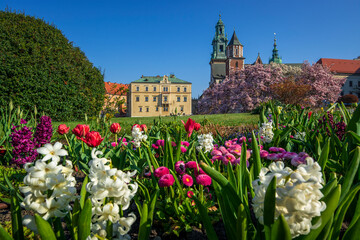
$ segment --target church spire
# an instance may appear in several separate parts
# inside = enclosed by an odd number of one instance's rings
[[[276,33],[274,33],[274,47],[272,51],[272,57],[269,61],[270,64],[272,62],[280,64],[282,63],[282,61],[281,57],[279,57],[276,41]]]
[[[220,15],[219,14],[219,19],[215,27],[215,34],[214,38],[212,42],[213,48],[213,52],[211,56],[211,59],[226,59],[225,48],[226,50],[227,40],[228,42],[225,32],[225,27]]]

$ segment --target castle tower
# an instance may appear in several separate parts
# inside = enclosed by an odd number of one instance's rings
[[[240,70],[244,68],[244,63],[243,50],[243,46],[238,39],[234,30],[233,36],[232,37],[227,47],[226,52],[227,57],[226,64],[226,75],[229,76],[231,71],[235,71]]]
[[[215,27],[215,35],[212,42],[213,50],[210,61],[211,71],[210,86],[214,83],[222,81],[225,78],[226,74],[226,47],[228,39],[225,33],[225,27],[220,15],[217,23]]]
[[[282,61],[281,57],[279,57],[277,48],[275,47],[277,47],[276,40],[276,33],[274,33],[274,47],[272,51],[272,58],[270,58],[269,63],[270,64],[272,62],[280,64],[282,63]]]

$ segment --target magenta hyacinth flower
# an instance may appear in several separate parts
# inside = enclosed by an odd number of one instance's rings
[[[160,187],[168,187],[173,185],[175,181],[175,180],[172,174],[166,174],[162,176],[159,180],[159,182],[158,182]]]
[[[211,177],[205,174],[201,174],[196,177],[196,182],[200,185],[207,186],[211,185],[212,180]]]
[[[175,170],[178,174],[183,175],[185,173],[186,167],[185,163],[183,161],[179,161],[175,163]]]
[[[282,154],[278,155],[280,154],[275,153],[271,153],[269,154],[268,154],[267,158],[268,160],[277,161],[281,159],[282,158]]]
[[[216,150],[214,149],[211,153],[212,156],[222,156],[222,152],[218,150]]]
[[[186,168],[190,168],[193,169],[197,168],[198,165],[197,164],[195,161],[190,161],[185,164],[186,166]]]
[[[36,126],[36,130],[34,134],[34,138],[33,138],[35,145],[36,148],[38,148],[44,145],[45,144],[50,142],[52,135],[53,130],[52,126],[52,122],[50,117],[48,116],[43,116],[39,118],[39,124]]]
[[[181,144],[182,145],[186,147],[189,147],[189,142],[185,141],[182,141]]]
[[[188,150],[184,147],[182,145],[181,148],[180,148],[182,153],[184,153]]]
[[[270,146],[269,151],[275,152],[279,152],[283,153],[287,151],[286,150],[282,148],[278,147],[271,147]]]
[[[21,118],[20,123],[21,124],[27,124],[27,121],[26,120]]]
[[[223,158],[225,158],[221,155],[217,155],[213,156],[211,160],[216,161],[223,161]]]
[[[190,187],[193,185],[193,179],[190,175],[186,174],[185,173],[182,177],[182,181],[185,186]]]
[[[158,168],[157,168],[154,173],[155,177],[159,177],[159,178],[165,175],[170,173],[168,168],[163,166],[162,166]]]
[[[265,150],[260,150],[260,157],[263,158],[268,158],[266,157],[270,154]]]

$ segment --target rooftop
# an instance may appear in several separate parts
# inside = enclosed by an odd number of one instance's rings
[[[141,78],[132,82],[133,83],[159,83],[164,80],[165,77],[167,77],[167,78],[170,83],[185,84],[191,84],[190,82],[182,80],[178,78],[174,75],[171,74],[170,76],[159,76],[161,75],[153,76],[141,76]]]
[[[113,83],[109,82],[104,82],[105,86],[106,94],[117,95],[126,95],[126,93],[128,89],[128,85],[126,84]]]
[[[358,60],[335,59],[327,58],[320,58],[317,63],[321,64],[321,65],[329,67],[331,72],[341,73],[345,73],[350,74],[360,73],[360,61]]]

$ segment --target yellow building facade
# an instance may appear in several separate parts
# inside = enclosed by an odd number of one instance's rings
[[[173,114],[190,115],[192,114],[191,83],[177,78],[173,75],[168,76],[143,76],[139,79],[130,83],[129,87],[127,103],[127,115],[130,117],[139,117],[162,116],[169,116]]]

